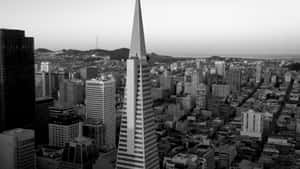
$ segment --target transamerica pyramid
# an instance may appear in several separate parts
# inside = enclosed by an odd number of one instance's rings
[[[117,156],[116,169],[159,169],[159,162],[157,144],[155,130],[155,118],[152,106],[150,75],[150,68],[147,62],[145,43],[143,26],[141,8],[140,0],[136,0],[136,4],[134,18],[130,51],[127,61],[126,83],[124,103],[124,111],[122,115],[120,134]]]
[[[136,56],[141,57],[145,57],[146,55],[145,40],[144,36],[143,23],[142,17],[140,0],[137,0],[136,3],[135,10],[133,27],[132,32],[131,44],[129,57],[134,57]]]

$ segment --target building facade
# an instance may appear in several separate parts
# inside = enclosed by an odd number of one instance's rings
[[[220,97],[224,98],[230,95],[230,86],[226,84],[213,84],[212,87],[212,96]]]
[[[93,169],[93,165],[95,162],[98,156],[99,155],[95,144],[93,140],[88,138],[82,137],[78,137],[66,144],[62,155],[62,161],[60,167],[62,169]]]
[[[241,70],[237,69],[230,69],[226,74],[226,80],[230,87],[231,94],[232,93],[236,94],[240,93],[241,89],[241,83],[242,79],[241,74]]]
[[[160,87],[163,89],[167,90],[171,90],[173,87],[173,82],[172,78],[169,73],[170,72],[166,71],[160,76]]]
[[[261,82],[262,78],[262,65],[263,67],[262,62],[257,62],[256,65],[256,83],[257,83]]]
[[[253,137],[261,139],[263,135],[263,127],[264,125],[263,114],[259,112],[253,111],[255,110],[250,109],[250,110],[243,112],[242,113],[242,128],[240,133],[242,136],[246,136]]]
[[[216,61],[215,64],[216,69],[216,73],[221,76],[225,76],[225,62],[223,61]]]
[[[79,104],[83,104],[84,102],[84,83],[80,80],[63,80],[60,82],[59,89],[59,101],[60,105],[65,106],[73,106]]]
[[[206,109],[207,104],[207,100],[209,92],[209,90],[208,86],[203,83],[201,83],[197,86],[196,95],[196,107],[202,109]]]
[[[116,142],[116,124],[115,95],[115,91],[116,93],[115,84],[115,80],[111,77],[104,77],[104,76],[98,79],[94,79],[87,81],[86,82],[86,109],[87,119],[90,119],[104,124],[105,130],[105,144],[111,148],[115,148]]]
[[[0,134],[0,148],[1,146],[0,157],[1,166],[0,168],[7,169],[35,169],[35,135],[33,130],[30,130],[17,128],[17,129],[8,130],[1,133]]]
[[[96,144],[98,151],[101,147],[102,149],[105,145],[105,128],[104,124],[96,121],[91,120],[87,120],[83,125],[83,136],[91,138],[95,140],[95,144]]]
[[[32,127],[33,123],[35,108],[35,104],[34,61],[34,45],[33,38],[25,37],[25,32],[20,30],[16,30],[0,29],[0,98],[0,132],[9,129],[21,127],[22,128]]]
[[[49,129],[49,145],[57,147],[64,147],[66,143],[70,142],[72,140],[77,137],[78,137],[79,133],[79,126],[80,120],[78,116],[68,115],[60,115],[62,116],[52,117],[50,120],[49,125],[48,123]]]
[[[122,115],[121,126],[117,156],[116,169],[159,169],[159,162],[157,144],[155,130],[156,132],[155,123],[155,116],[152,108],[151,87],[149,72],[150,74],[150,68],[148,65],[148,60],[146,53],[142,20],[140,0],[136,0],[136,4],[130,52],[129,57],[127,60],[127,67],[125,97],[125,109]]]
[[[37,145],[40,144],[48,144],[48,129],[49,111],[49,107],[52,107],[54,104],[54,99],[49,97],[42,97],[36,99],[35,114],[35,127],[34,125],[35,131],[35,141]]]

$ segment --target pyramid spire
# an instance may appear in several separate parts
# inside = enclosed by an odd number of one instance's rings
[[[140,0],[136,0],[135,12],[134,17],[134,21],[132,30],[132,34],[130,51],[129,58],[133,57],[137,57],[140,59],[145,59],[146,57],[146,51],[144,35],[143,24]]]

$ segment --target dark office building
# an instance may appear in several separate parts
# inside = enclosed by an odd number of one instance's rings
[[[96,161],[96,160],[99,156],[99,154],[96,148],[96,146],[93,140],[85,137],[78,137],[68,143],[66,143],[64,149],[62,157],[62,160],[60,168],[63,169],[93,169],[93,165]]]
[[[35,142],[37,145],[44,144],[48,144],[48,131],[49,113],[49,107],[53,107],[54,103],[54,99],[50,97],[39,97],[41,98],[36,98],[35,107]]]
[[[65,107],[61,106],[63,107],[57,106],[52,106],[54,107],[49,107],[49,116],[50,118],[55,117],[56,117],[66,114],[73,114],[74,112],[74,108],[72,107]]]
[[[231,93],[238,94],[240,93],[241,89],[241,83],[242,79],[241,70],[237,69],[230,69],[226,74],[226,80],[227,82],[230,86]]]
[[[35,95],[34,72],[34,42],[33,38],[25,37],[25,32],[20,30],[16,30],[0,29],[0,131],[20,127],[25,128],[32,127],[33,123],[35,108]]]

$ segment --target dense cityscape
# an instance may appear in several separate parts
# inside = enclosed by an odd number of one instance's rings
[[[34,37],[27,37],[24,30],[0,29],[0,169],[174,169],[300,169],[300,64],[297,58],[284,59],[284,57],[275,59],[213,56],[209,57],[174,57],[151,53],[147,53],[146,48],[140,0],[136,0],[130,49],[124,48],[113,50],[96,49],[86,50],[65,49],[53,51],[45,48],[34,49]]]

